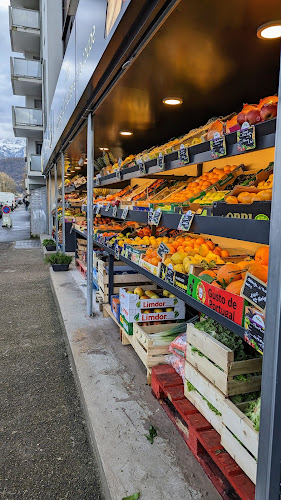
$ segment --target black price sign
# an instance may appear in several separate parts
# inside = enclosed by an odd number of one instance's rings
[[[114,206],[113,209],[113,217],[116,217],[117,213],[117,206]]]
[[[264,348],[264,328],[263,328],[257,324],[250,321],[248,327],[245,331],[244,336],[244,340],[255,349],[259,352],[263,354]]]
[[[214,138],[210,141],[210,145],[211,153],[212,158],[219,158],[226,155],[226,148],[225,137],[220,137],[219,133],[218,132],[214,134]]]
[[[190,210],[183,215],[182,216],[180,220],[177,228],[178,230],[189,231],[194,217],[194,213],[193,215]]]
[[[149,209],[148,216],[148,224],[150,224],[151,226],[152,222],[154,211],[153,209]]]
[[[169,254],[169,252],[170,252],[168,247],[162,242],[159,247],[157,251],[158,255],[162,258],[163,255],[165,254]]]
[[[255,149],[256,145],[255,134],[255,127],[253,126],[250,127],[248,123],[246,121],[242,126],[241,130],[237,132],[237,145],[238,151],[242,152],[248,150]]]
[[[158,156],[157,163],[158,166],[160,171],[163,171],[165,169],[164,158],[163,154],[160,152]]]
[[[100,175],[99,173],[96,177],[96,185],[98,185],[99,187],[100,183]]]
[[[180,162],[181,165],[186,165],[189,163],[189,159],[188,148],[181,144],[178,153],[178,158]]]
[[[96,207],[96,214],[100,214],[99,213],[101,209],[101,205],[99,204],[97,204]]]
[[[116,176],[117,180],[119,180],[120,182],[121,178],[121,171],[119,167],[116,171]]]
[[[109,204],[111,203],[108,203],[105,208],[105,211],[109,211],[111,205]]]
[[[147,174],[146,166],[144,162],[141,159],[139,163],[138,162],[140,172],[143,174]]]
[[[158,226],[162,215],[162,213],[161,209],[158,209],[153,212],[153,214],[151,224],[152,225]]]
[[[266,302],[267,288],[266,284],[254,276],[247,272],[244,285],[242,290],[241,295],[245,298],[259,310],[264,311],[266,307]]]
[[[116,259],[119,260],[120,256],[120,249],[118,245],[118,244],[115,245],[114,254]]]
[[[129,208],[127,205],[123,210],[121,215],[121,219],[125,220],[127,216],[129,209]]]
[[[173,269],[169,267],[162,263],[161,262],[160,272],[160,276],[162,280],[171,285],[175,284],[174,283],[174,273]]]

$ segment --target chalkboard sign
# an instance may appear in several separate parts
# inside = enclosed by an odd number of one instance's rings
[[[189,163],[189,159],[188,148],[183,145],[185,144],[181,144],[178,153],[178,158],[180,162],[181,165],[186,165]]]
[[[162,263],[161,262],[160,273],[160,278],[170,285],[173,285],[174,283],[174,270],[171,268]]]
[[[113,217],[115,217],[117,216],[117,206],[114,206],[113,209],[113,215],[112,213]]]
[[[256,306],[258,310],[264,311],[266,307],[266,302],[267,288],[266,284],[254,276],[247,272],[245,280],[243,287],[241,291],[241,295],[245,298],[252,304]]]
[[[154,211],[153,209],[149,209],[148,216],[148,224],[150,224],[151,226],[152,223]]]
[[[127,216],[129,209],[129,208],[127,205],[123,210],[121,215],[121,219],[125,220]]]
[[[226,155],[226,147],[225,138],[224,136],[220,137],[219,133],[215,133],[214,136],[213,140],[210,141],[210,145],[211,153],[212,158],[219,158]]]
[[[116,171],[116,176],[117,180],[119,180],[120,182],[121,178],[121,171],[119,167]]]
[[[161,209],[157,208],[159,209],[156,209],[153,213],[152,219],[151,221],[151,225],[153,225],[158,226],[162,215],[162,213]]]
[[[147,171],[145,163],[141,160],[138,162],[140,173],[145,174],[147,173]]]
[[[158,255],[162,258],[162,257],[164,254],[168,254],[170,252],[168,247],[164,244],[166,243],[161,242],[157,251]]]
[[[111,205],[110,202],[106,205],[105,210],[105,211],[109,211]]]
[[[244,336],[244,340],[255,349],[259,352],[263,354],[264,348],[264,328],[250,321],[248,325],[248,327],[245,331]]]
[[[99,213],[101,209],[101,205],[99,204],[97,204],[96,207],[96,214],[100,214]]]
[[[190,210],[184,214],[182,216],[179,222],[177,230],[189,231],[194,217],[194,213],[193,215]]]
[[[163,171],[165,169],[164,158],[163,154],[160,152],[157,160],[157,164],[158,166],[160,171]]]
[[[242,126],[241,130],[237,131],[237,145],[238,151],[242,152],[248,150],[255,149],[256,145],[255,134],[255,128],[254,126],[250,127],[248,123],[246,121]]]
[[[114,254],[116,259],[119,260],[120,256],[120,249],[117,243],[115,243],[114,250]]]

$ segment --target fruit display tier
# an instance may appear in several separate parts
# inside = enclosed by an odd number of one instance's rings
[[[217,321],[221,324],[237,334],[244,339],[244,335],[245,331],[243,327],[237,324],[211,309],[180,290],[172,285],[165,282],[160,278],[154,275],[145,269],[136,264],[130,260],[120,255],[119,259],[134,269],[139,273],[144,275],[160,287],[165,289],[172,293],[180,299],[195,309],[207,315]],[[99,247],[106,251],[108,254],[115,255],[114,251],[106,246],[94,240],[94,245]],[[76,229],[75,230],[77,235],[82,237],[87,238],[86,234]]]
[[[145,164],[146,174],[142,173],[138,165],[122,169],[121,172],[121,179],[117,179],[117,174],[113,173],[99,178],[98,182],[94,179],[94,186],[96,187],[119,183],[125,180],[129,180],[133,178],[145,177],[145,175],[152,175],[159,173],[161,170],[158,165],[157,159],[146,161]],[[260,150],[269,148],[275,146],[276,119],[272,119],[255,125],[256,141],[256,146],[255,150]],[[188,165],[204,163],[216,159],[212,157],[210,146],[210,141],[207,141],[188,147],[189,159]],[[238,150],[237,133],[233,132],[225,135],[226,147],[226,153],[225,158],[246,153]],[[169,171],[181,167],[180,161],[178,158],[178,151],[175,151],[164,156],[164,170]]]
[[[196,233],[212,235],[263,244],[269,244],[269,232],[270,222],[265,220],[238,219],[215,216],[207,216],[195,215],[193,219],[190,231]],[[177,229],[181,216],[181,214],[163,212],[158,226],[174,229]],[[144,224],[148,224],[148,211],[129,210],[125,221],[133,221]],[[101,208],[99,214],[105,217],[110,217],[114,218],[113,213],[113,209],[111,206],[108,210]],[[123,209],[117,209],[117,213],[115,217],[121,219]]]

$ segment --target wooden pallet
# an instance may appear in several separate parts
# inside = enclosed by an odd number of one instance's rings
[[[103,316],[106,317],[111,317],[120,329],[120,338],[122,345],[132,345],[133,340],[133,336],[132,335],[128,335],[125,330],[121,327],[115,316],[113,314],[111,310],[111,306],[108,304],[103,304]]]
[[[255,486],[222,446],[220,436],[204,417],[198,411],[189,400],[185,398],[182,378],[178,375],[172,367],[168,365],[159,365],[152,368],[151,385],[152,392],[177,428],[195,457],[201,465],[221,496],[225,500],[254,500],[255,494]]]
[[[84,278],[86,279],[87,273],[87,268],[85,264],[86,263],[83,263],[80,259],[76,258],[75,262],[76,266]]]

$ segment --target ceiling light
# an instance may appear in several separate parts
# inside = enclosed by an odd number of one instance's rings
[[[171,97],[163,99],[163,103],[167,105],[176,106],[174,105],[179,105],[183,103],[183,100],[181,98],[175,97]]]
[[[257,29],[257,36],[262,39],[273,39],[280,38],[281,36],[281,21],[273,21],[265,24],[264,24]]]
[[[125,136],[129,136],[133,135],[133,133],[129,131],[122,131],[121,130],[120,135]]]
[[[110,149],[106,147],[100,147],[99,149],[102,151],[107,151]]]

